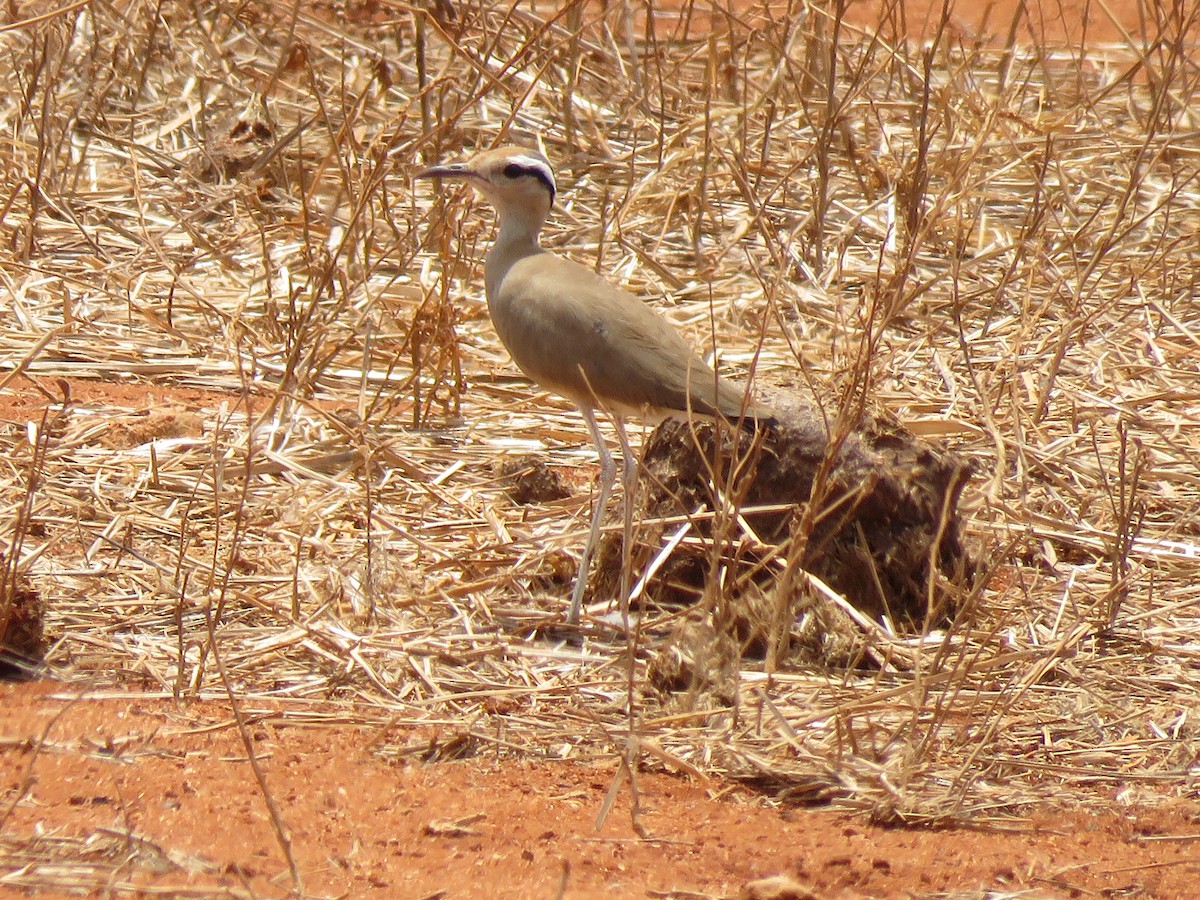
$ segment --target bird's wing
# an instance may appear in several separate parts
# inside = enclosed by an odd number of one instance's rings
[[[633,295],[614,286],[583,266],[545,252],[515,261],[494,286],[489,302],[495,327],[518,367],[540,384],[581,404],[608,406],[620,410],[654,409],[710,413],[719,409],[727,415],[736,415],[740,393],[723,383],[719,389],[715,373],[688,345],[667,321]]]

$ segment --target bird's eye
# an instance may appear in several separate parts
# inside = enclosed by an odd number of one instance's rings
[[[527,177],[533,178],[543,186],[553,200],[556,193],[556,187],[553,175],[548,165],[544,161],[528,157],[521,157],[504,165],[502,173],[505,178],[514,182]]]

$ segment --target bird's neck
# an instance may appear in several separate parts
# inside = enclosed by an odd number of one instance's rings
[[[498,233],[495,244],[495,248],[504,247],[506,253],[518,252],[522,249],[536,250],[540,248],[539,235],[545,221],[545,216],[527,215],[515,215],[510,213],[500,217]]]
[[[485,261],[485,276],[487,297],[491,303],[499,293],[499,286],[514,263],[526,257],[544,252],[540,245],[539,234],[545,218],[505,215],[500,218],[499,229],[495,242],[488,252]]]

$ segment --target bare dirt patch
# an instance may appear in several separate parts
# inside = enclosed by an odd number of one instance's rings
[[[897,15],[911,36],[918,38],[928,37],[938,28],[944,11],[948,11],[947,28],[957,38],[967,43],[978,42],[998,46],[1012,39],[1024,45],[1076,46],[1121,41],[1145,34],[1145,26],[1156,18],[1170,14],[1169,4],[1151,4],[1143,7],[1134,0],[1106,3],[1089,0],[1050,0],[1046,2],[1025,2],[1021,0],[995,0],[991,2],[946,4],[932,0],[907,0],[896,6]],[[848,5],[850,20],[869,30],[878,26],[881,4],[859,0]]]
[[[232,399],[228,394],[152,382],[141,379],[111,382],[82,378],[32,378],[17,375],[0,394],[0,420],[24,426],[26,422],[37,421],[45,414],[60,410],[64,402],[77,404],[100,413],[144,418],[149,422],[162,422],[164,416],[179,416],[182,421],[188,421],[186,414],[209,410]],[[149,427],[141,444],[164,434]],[[166,433],[174,430],[167,426]]]
[[[1045,808],[1026,820],[980,821],[976,828],[908,829],[873,826],[859,813],[778,805],[754,792],[663,773],[644,773],[639,780],[645,840],[630,832],[627,790],[600,829],[593,826],[617,771],[611,758],[557,763],[483,754],[458,761],[425,762],[447,744],[451,731],[373,726],[331,727],[328,718],[346,714],[343,705],[314,703],[306,709],[257,703],[244,710],[249,735],[280,810],[307,890],[327,896],[556,896],[564,887],[568,896],[732,896],[752,880],[783,874],[825,897],[933,896],[943,892],[1032,891],[1034,896],[1187,896],[1196,877],[1197,807],[1171,805],[1147,812],[1116,808],[1107,814]],[[15,808],[5,807],[4,834],[39,833],[26,867],[0,877],[9,887],[44,885],[43,868],[77,866],[81,885],[99,885],[106,874],[116,889],[245,891],[275,897],[289,875],[227,705],[173,701],[137,695],[76,699],[69,685],[0,685],[0,784]],[[406,746],[404,754],[380,752],[383,737]]]

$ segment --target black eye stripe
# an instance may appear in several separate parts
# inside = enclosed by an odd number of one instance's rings
[[[541,165],[524,165],[514,162],[509,162],[503,170],[504,177],[515,179],[525,176],[535,177],[550,193],[552,197],[556,194],[556,187],[552,179],[548,174],[546,168]]]

